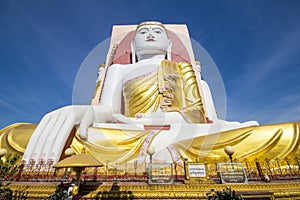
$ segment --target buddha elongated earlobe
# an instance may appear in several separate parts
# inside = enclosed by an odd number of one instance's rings
[[[132,64],[136,63],[136,56],[135,47],[132,41],[131,43],[131,60]]]
[[[172,42],[169,38],[169,45],[167,51],[167,60],[171,60],[171,56],[172,50],[171,52],[172,48]]]

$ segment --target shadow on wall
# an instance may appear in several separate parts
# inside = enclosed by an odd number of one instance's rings
[[[109,191],[105,191],[99,192],[97,193],[97,197],[95,199],[107,200],[112,199],[134,199],[133,195],[131,191],[120,191],[120,186],[116,183],[118,182],[114,182]]]

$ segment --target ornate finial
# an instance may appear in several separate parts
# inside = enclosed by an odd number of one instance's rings
[[[68,157],[69,157],[75,154],[74,150],[71,148],[67,148],[65,151],[65,156]]]
[[[224,149],[225,153],[229,156],[231,162],[233,162],[232,157],[232,156],[234,153],[234,148],[231,146],[226,146]]]

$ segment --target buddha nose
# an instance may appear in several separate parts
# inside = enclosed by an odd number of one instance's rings
[[[153,39],[154,37],[152,33],[150,31],[147,37],[147,39]]]

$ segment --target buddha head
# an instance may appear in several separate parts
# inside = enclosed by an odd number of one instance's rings
[[[163,25],[159,22],[150,21],[148,22],[144,22],[138,25],[136,31],[133,42],[132,43],[133,53],[135,53],[138,59],[139,60],[156,55],[162,55],[166,56],[168,51],[171,47],[171,43],[168,37],[165,29]]]

